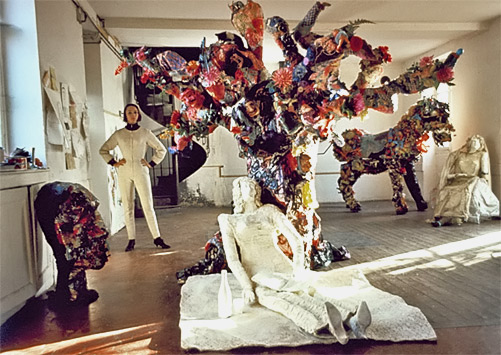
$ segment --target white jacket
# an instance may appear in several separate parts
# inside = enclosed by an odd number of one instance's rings
[[[146,152],[148,146],[154,149],[155,153],[151,159],[155,164],[159,164],[165,157],[167,150],[157,137],[149,130],[140,126],[137,130],[129,130],[125,128],[118,130],[110,136],[110,137],[102,146],[99,151],[100,154],[107,163],[113,159],[113,156],[109,153],[118,145],[126,162],[124,166],[127,170],[131,169],[142,168],[141,161],[145,156]]]

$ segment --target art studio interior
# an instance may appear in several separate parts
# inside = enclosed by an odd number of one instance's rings
[[[501,230],[499,203],[501,196],[501,3],[497,0],[460,1],[358,0],[307,1],[303,0],[222,1],[218,0],[0,0],[0,274],[0,352],[8,354],[181,354],[185,353],[306,354],[348,353],[365,354],[499,354],[501,342]]]

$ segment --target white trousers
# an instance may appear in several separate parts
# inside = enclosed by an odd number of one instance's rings
[[[150,178],[148,168],[140,165],[135,167],[127,166],[127,163],[118,169],[118,181],[124,209],[125,223],[129,240],[136,238],[136,234],[134,210],[134,186],[138,194],[147,223],[149,229],[153,238],[154,239],[160,236],[157,220],[153,206],[153,199]]]

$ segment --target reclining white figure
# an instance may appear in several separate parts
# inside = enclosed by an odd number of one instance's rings
[[[361,302],[357,309],[350,309],[336,300],[330,298],[316,288],[318,283],[312,282],[319,274],[329,274],[329,272],[316,272],[304,269],[304,247],[302,238],[288,219],[276,206],[268,204],[262,205],[259,199],[261,195],[260,186],[251,178],[244,177],[236,179],[233,183],[234,214],[221,214],[218,218],[228,265],[242,287],[245,304],[253,304],[257,300],[260,304],[289,318],[305,332],[323,338],[333,338],[345,345],[350,338],[365,338],[365,329],[371,324],[371,315],[365,301]],[[277,245],[277,240],[281,234],[286,238],[293,252],[292,261],[283,254]],[[345,314],[344,321],[341,313]]]

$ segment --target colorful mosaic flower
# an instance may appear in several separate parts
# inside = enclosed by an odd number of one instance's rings
[[[197,61],[191,60],[193,61],[188,62],[186,69],[190,76],[193,76],[191,77],[198,75],[200,72],[200,65]]]
[[[448,66],[444,66],[444,67],[437,71],[436,76],[438,81],[443,83],[451,81],[453,78],[454,74],[453,70],[449,67]]]
[[[272,79],[277,87],[283,92],[286,92],[290,87],[291,86],[293,81],[292,68],[288,67],[286,68],[281,68],[275,71],[272,76]]]
[[[389,52],[389,48],[386,46],[379,46],[378,48],[381,53],[383,61],[386,63],[390,63],[392,61],[392,57],[390,53]]]
[[[350,46],[352,51],[354,52],[358,52],[363,46],[363,39],[357,36],[352,36],[350,39]]]
[[[207,87],[211,86],[215,84],[219,81],[220,77],[220,72],[215,66],[211,66],[208,70],[203,72],[202,77]]]
[[[433,64],[433,56],[426,56],[422,58],[421,57],[419,64],[420,67],[422,68]]]

